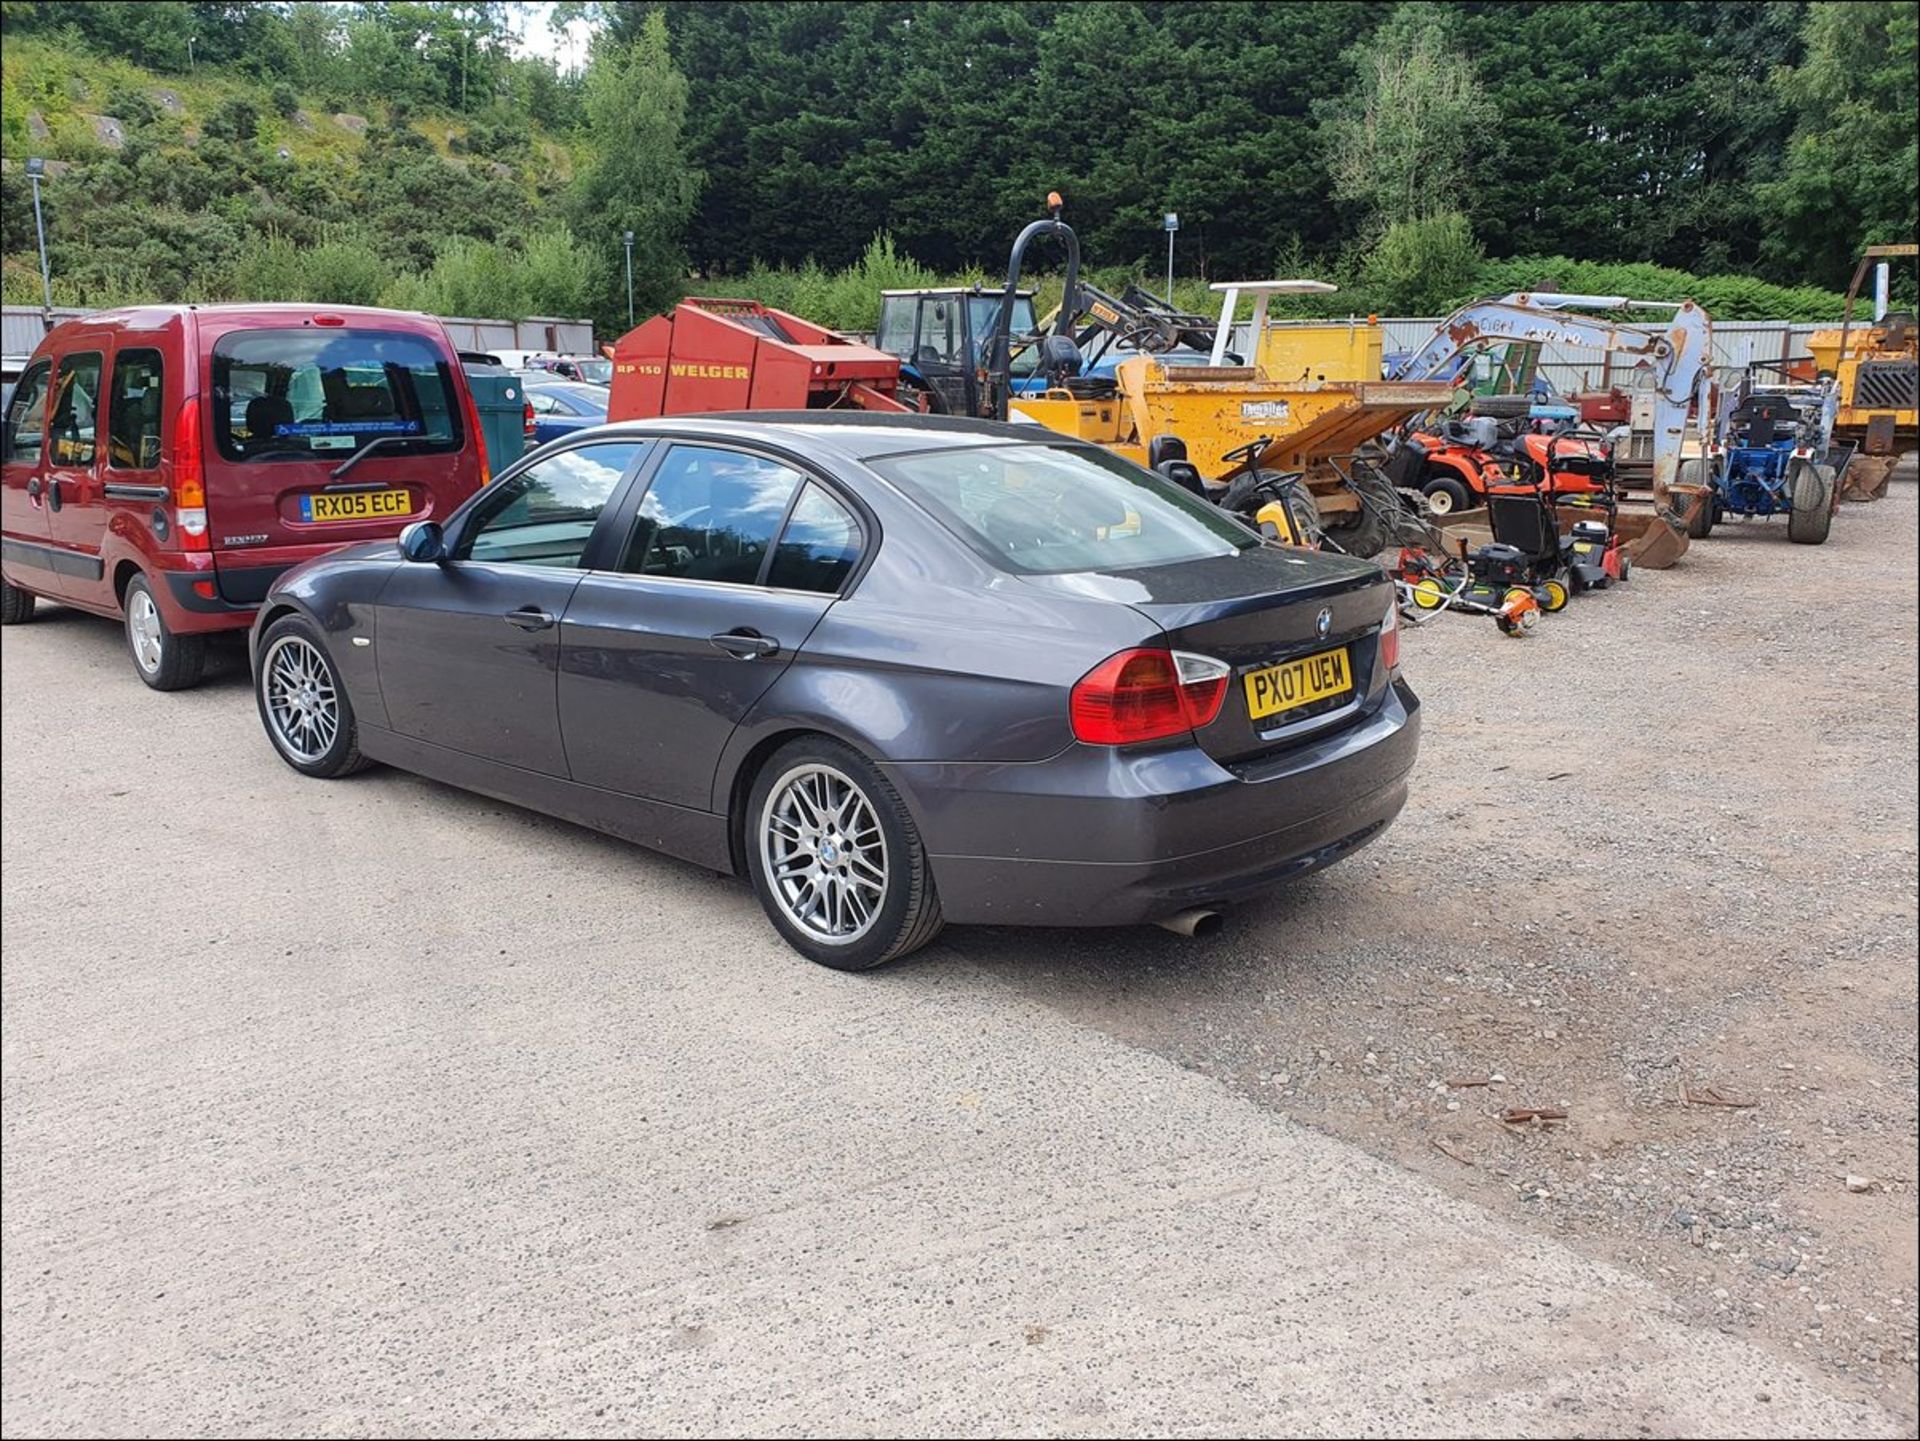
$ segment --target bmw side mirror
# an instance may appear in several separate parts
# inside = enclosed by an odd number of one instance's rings
[[[397,547],[403,558],[411,562],[438,562],[448,558],[442,527],[435,521],[421,521],[410,525],[401,531],[397,539]]]

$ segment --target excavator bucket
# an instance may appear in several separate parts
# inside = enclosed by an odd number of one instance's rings
[[[1615,518],[1614,529],[1626,544],[1626,552],[1635,567],[1651,570],[1669,569],[1691,547],[1687,527],[1698,508],[1709,503],[1709,487],[1689,484],[1676,484],[1666,488],[1664,501],[1653,496],[1631,498],[1622,504]]]

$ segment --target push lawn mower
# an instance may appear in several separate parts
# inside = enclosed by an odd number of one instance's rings
[[[1515,560],[1488,552],[1510,551],[1509,547],[1493,546],[1479,548],[1466,562],[1446,561],[1419,547],[1402,547],[1393,574],[1404,612],[1411,606],[1411,618],[1418,620],[1453,608],[1470,614],[1491,615],[1502,634],[1519,637],[1531,632],[1543,610],[1563,608],[1568,597],[1557,581],[1537,586],[1502,581],[1501,576],[1512,574]]]

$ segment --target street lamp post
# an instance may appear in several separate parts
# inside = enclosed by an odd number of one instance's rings
[[[630,229],[623,232],[623,242],[625,250],[627,292],[629,328],[633,327],[635,321],[632,259],[634,239],[634,232]]]
[[[1167,302],[1171,307],[1173,300],[1173,273],[1175,236],[1180,227],[1178,214],[1174,212],[1166,212],[1163,217],[1163,225],[1167,238],[1167,265],[1166,296]]]
[[[26,162],[26,172],[31,182],[38,243],[39,259],[43,285],[43,301],[47,319],[50,325],[52,305],[50,281],[50,273],[40,195],[40,181],[45,172],[45,162],[43,158],[33,157]]]

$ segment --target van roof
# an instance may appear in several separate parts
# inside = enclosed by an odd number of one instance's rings
[[[426,314],[373,307],[295,303],[242,302],[214,304],[139,305],[102,310],[62,322],[49,333],[49,338],[69,329],[88,328],[157,329],[176,319],[192,316],[224,320],[255,321],[264,326],[277,326],[307,321],[318,316],[337,316],[348,322],[393,324],[397,321],[408,328],[439,327],[440,321]]]

